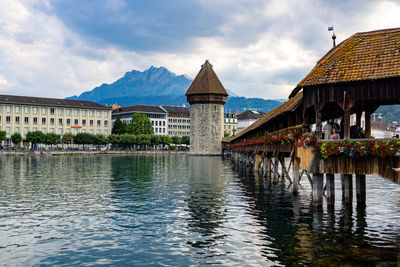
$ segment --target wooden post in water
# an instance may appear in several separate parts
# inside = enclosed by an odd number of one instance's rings
[[[365,206],[366,196],[366,176],[364,175],[356,175],[356,190],[357,206]]]
[[[352,175],[350,174],[343,174],[341,175],[342,183],[342,199],[344,200],[345,204],[352,204],[353,196],[353,186]]]
[[[313,185],[312,189],[313,203],[314,206],[321,206],[323,201],[323,174],[321,173],[313,173]]]
[[[274,165],[273,181],[273,182],[277,182],[278,181],[279,173],[278,174],[279,170],[278,169],[279,165],[279,161],[277,153],[275,156]]]
[[[300,158],[294,156],[293,163],[293,194],[297,194],[299,190],[299,186],[300,172]]]
[[[334,205],[335,199],[335,187],[334,178],[334,174],[326,174],[326,190],[327,204],[330,205]]]
[[[266,156],[264,164],[264,176],[270,176],[271,174],[271,158],[267,156]]]
[[[281,174],[282,174],[281,176],[284,183],[286,176],[285,168],[286,170],[285,159],[283,156],[280,160],[281,166]]]

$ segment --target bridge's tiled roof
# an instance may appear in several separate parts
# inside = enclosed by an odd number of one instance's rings
[[[396,28],[367,32],[356,33],[332,49],[323,57],[318,62],[311,72],[298,84],[289,97],[294,96],[302,87],[323,84],[327,84],[356,81],[380,79],[400,76],[400,28]]]
[[[201,69],[186,92],[185,96],[200,94],[215,94],[224,95],[228,96],[228,94],[214,71],[211,64],[206,60]]]
[[[231,142],[254,130],[255,130],[269,121],[274,118],[286,112],[291,112],[293,111],[302,104],[303,100],[303,93],[302,91],[298,93],[293,97],[286,102],[271,111],[262,117],[242,131],[235,136],[231,141]]]

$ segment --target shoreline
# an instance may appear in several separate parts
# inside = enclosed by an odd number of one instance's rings
[[[160,150],[134,151],[115,151],[109,150],[111,151],[0,151],[0,156],[63,156],[86,155],[98,155],[102,156],[111,155],[167,155],[171,154],[180,155],[184,155],[189,154],[189,151],[164,151]]]

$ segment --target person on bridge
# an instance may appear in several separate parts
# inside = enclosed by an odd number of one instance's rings
[[[335,140],[341,139],[340,138],[340,136],[337,132],[335,128],[333,128],[332,131],[332,136],[331,134],[330,139]]]

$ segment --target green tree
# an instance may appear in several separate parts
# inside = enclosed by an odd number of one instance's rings
[[[127,129],[126,130],[127,126],[126,123],[122,122],[119,115],[117,115],[117,117],[112,128],[112,134],[122,134],[126,133]]]
[[[161,140],[161,144],[166,145],[164,146],[169,146],[171,143],[172,142],[171,137],[170,137],[166,135],[162,135],[160,136]]]
[[[139,145],[145,146],[150,145],[151,145],[150,139],[150,135],[140,134],[141,135],[137,135],[137,139],[136,143]]]
[[[112,134],[108,136],[108,142],[112,144],[112,145],[116,145],[120,144],[121,140],[121,136],[122,135]]]
[[[74,136],[74,143],[77,144],[82,144],[85,148],[85,145],[89,144],[93,144],[94,142],[94,136],[92,134],[86,133],[79,133]]]
[[[60,135],[59,135],[55,133],[47,133],[46,135],[45,133],[44,143],[48,145],[56,145],[62,142],[61,141]]]
[[[171,140],[172,138],[172,143],[176,145],[177,145],[181,144],[182,140],[181,137],[177,136],[172,136]]]
[[[99,146],[100,145],[106,145],[108,144],[108,140],[107,137],[101,134],[97,134],[93,137],[95,137],[94,140],[94,144]]]
[[[72,144],[74,140],[74,135],[71,133],[65,133],[62,138],[62,143],[67,144]]]
[[[11,135],[11,140],[14,145],[19,145],[21,143],[22,139],[22,137],[20,133],[15,133]]]
[[[40,131],[35,131],[33,132],[28,132],[26,138],[26,140],[32,144],[32,149],[34,149],[35,148],[37,144],[44,143],[45,139],[45,135]]]
[[[150,135],[150,142],[152,146],[153,144],[153,146],[161,144],[161,137],[158,135]]]
[[[181,144],[190,145],[190,136],[183,136],[181,142],[183,143]]]
[[[122,144],[126,149],[126,147],[130,147],[137,143],[137,137],[135,135],[126,133],[120,136],[120,144]]]
[[[149,135],[154,133],[153,131],[153,127],[150,120],[145,114],[135,113],[132,115],[132,119],[129,127],[133,128],[131,133],[132,133],[136,135],[144,134]]]
[[[6,137],[6,131],[0,131],[0,142],[4,141]]]

